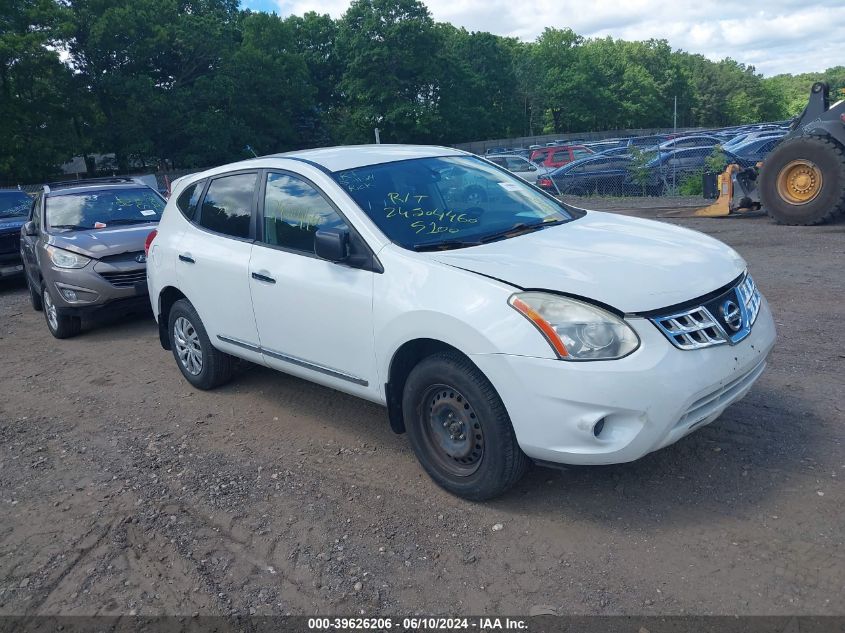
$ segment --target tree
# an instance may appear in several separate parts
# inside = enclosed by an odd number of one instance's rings
[[[60,164],[70,159],[78,143],[72,112],[77,100],[76,84],[70,71],[60,60],[56,47],[69,33],[68,11],[51,0],[1,0],[0,5],[0,94],[0,180],[13,184],[37,181],[53,175]]]
[[[435,134],[438,126],[437,105],[439,95],[436,65],[431,62],[438,58],[442,40],[426,7],[417,0],[354,0],[340,21],[337,42],[339,57],[345,61],[344,73],[340,83],[342,109],[335,128],[338,140],[357,142],[372,140],[373,128],[380,127],[383,140],[390,142],[420,142]]]

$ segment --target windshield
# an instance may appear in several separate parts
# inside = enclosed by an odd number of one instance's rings
[[[10,192],[0,192],[0,217],[4,218],[13,217],[26,216],[31,208],[32,202],[32,198],[22,191],[14,191]]]
[[[48,197],[46,203],[46,219],[48,227],[72,230],[100,229],[108,226],[159,222],[166,202],[155,192],[148,188],[140,187],[136,189],[119,189],[82,192]]]
[[[336,179],[390,240],[406,248],[419,250],[440,244],[457,247],[474,245],[490,239],[504,239],[517,233],[571,220],[572,216],[562,204],[528,185],[523,180],[474,157],[457,156],[407,160],[340,171],[335,174]]]

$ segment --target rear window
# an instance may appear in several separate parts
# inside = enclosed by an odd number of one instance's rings
[[[47,228],[78,230],[98,229],[110,226],[159,222],[165,203],[164,199],[150,188],[140,187],[132,189],[115,189],[53,195],[47,197],[45,208]]]
[[[4,218],[24,216],[28,215],[33,199],[25,193],[21,191],[12,191],[10,192],[0,192],[0,217]]]
[[[193,220],[195,218],[199,200],[205,181],[199,181],[188,186],[184,190],[178,197],[176,202],[177,206],[186,218]]]

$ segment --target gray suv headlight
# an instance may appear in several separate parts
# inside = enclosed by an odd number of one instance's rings
[[[544,292],[525,292],[512,295],[508,303],[534,324],[547,340],[560,359],[574,361],[619,359],[638,349],[639,340],[632,328],[622,319],[607,311],[587,303],[566,297]]]
[[[47,246],[46,250],[49,255],[51,260],[54,265],[60,268],[77,269],[85,267],[92,259],[76,253],[51,246]]]

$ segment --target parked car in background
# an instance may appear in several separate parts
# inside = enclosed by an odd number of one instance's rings
[[[670,151],[678,149],[697,147],[712,147],[722,143],[721,139],[712,135],[692,135],[673,138],[665,141],[658,146],[660,151]]]
[[[538,178],[547,174],[551,169],[543,165],[538,165],[525,158],[517,155],[501,154],[486,156],[487,160],[507,169],[525,180],[534,184]]]
[[[658,135],[656,136],[652,136],[630,137],[623,145],[630,148],[646,149],[655,148],[668,139],[668,137],[663,135]]]
[[[531,161],[538,165],[542,165],[548,168],[557,168],[580,158],[586,157],[595,153],[594,151],[582,145],[567,145],[550,148],[544,148],[533,151],[530,158]]]
[[[576,195],[583,196],[595,194],[602,195],[623,195],[625,191],[625,182],[631,162],[630,158],[626,156],[607,156],[602,153],[594,156],[577,160],[555,170],[537,181],[537,185],[553,194]]]
[[[600,151],[598,155],[605,156],[626,156],[630,154],[631,150],[628,146],[624,147],[614,147]]]
[[[0,278],[20,275],[23,271],[23,266],[20,255],[20,233],[32,206],[33,199],[23,191],[15,190],[0,190]]]
[[[48,329],[55,338],[65,338],[79,334],[82,318],[107,309],[116,311],[147,307],[145,240],[158,222],[166,202],[157,191],[130,178],[105,178],[46,184],[34,201],[27,221],[21,229],[21,250],[32,307],[44,313]]]
[[[731,147],[731,153],[746,161],[754,163],[763,161],[768,154],[780,143],[782,136],[770,137],[756,138]]]
[[[723,147],[729,150],[733,148],[751,141],[759,139],[779,139],[785,136],[786,132],[779,130],[766,130],[762,131],[750,132],[737,135],[732,138],[723,144]]]
[[[723,149],[711,147],[696,147],[664,152],[658,152],[645,166],[645,177],[640,180],[630,173],[627,184],[635,191],[642,187],[649,195],[660,195],[667,189],[678,186],[691,174],[699,174],[703,172],[707,164],[707,158],[716,152],[721,155],[722,161],[726,164],[736,163],[742,167],[748,167],[754,165],[756,161],[747,160]]]
[[[731,247],[700,233],[661,222],[573,209],[483,159],[451,148],[377,145],[317,149],[252,159],[188,176],[177,183],[149,249],[148,282],[160,338],[187,382],[200,389],[215,388],[231,378],[234,358],[244,359],[384,405],[393,431],[406,433],[421,465],[435,482],[454,494],[476,501],[496,497],[518,481],[532,459],[547,463],[606,464],[631,461],[670,444],[715,420],[726,407],[743,397],[762,373],[775,340],[774,322],[741,257]],[[484,204],[465,204],[462,185],[483,182],[491,194]]]

